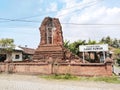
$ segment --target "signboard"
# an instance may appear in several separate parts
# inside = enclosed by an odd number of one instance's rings
[[[97,51],[108,51],[108,44],[103,44],[99,45],[80,45],[79,47],[79,51],[82,52]]]

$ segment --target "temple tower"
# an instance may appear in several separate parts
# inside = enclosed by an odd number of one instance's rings
[[[40,37],[41,35],[40,43],[38,47],[35,52],[34,57],[33,55],[33,60],[45,60],[49,58],[50,57],[54,59],[63,59],[65,58],[63,44],[62,28],[60,23],[58,19],[56,18],[54,18],[46,17],[43,21],[39,29],[40,31]]]

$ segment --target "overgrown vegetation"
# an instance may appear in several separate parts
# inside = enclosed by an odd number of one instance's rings
[[[70,42],[70,41],[65,40],[64,44],[64,48],[65,47],[71,51],[73,53],[77,55],[79,55],[79,45],[87,45],[100,44],[108,44],[109,46],[110,51],[112,51],[114,55],[112,56],[115,56],[114,59],[120,58],[120,40],[115,38],[113,39],[109,36],[105,37],[104,36],[101,40],[97,41],[89,39],[88,41],[84,40],[81,40],[75,41],[71,43]]]
[[[75,41],[72,43],[69,42],[71,41],[65,40],[64,45],[64,47],[68,48],[69,50],[70,48],[70,52],[71,51],[76,54],[77,54],[77,50],[79,47],[79,45],[89,45],[93,44],[91,45],[96,44],[107,44],[112,47],[115,48],[120,48],[120,40],[115,38],[113,39],[109,36],[105,37],[104,37],[99,41],[98,42],[94,40],[89,39],[88,41],[84,40],[81,40]],[[120,53],[120,50],[115,51],[118,53]]]
[[[103,37],[100,41],[100,42],[105,43],[106,43],[110,46],[114,47],[115,48],[120,48],[120,40],[115,38],[113,39],[109,36],[105,37]]]
[[[117,58],[117,62],[120,66],[120,57],[118,60]]]
[[[114,83],[120,83],[120,78],[116,77],[118,76],[104,77],[84,77],[74,76],[69,74],[61,75],[56,74],[52,75],[44,76],[39,76],[46,79],[50,79],[48,80],[52,79],[59,80],[71,80],[84,81],[91,81],[100,82],[103,81],[101,82]]]
[[[117,65],[120,66],[120,49],[116,49],[115,51],[116,61]]]

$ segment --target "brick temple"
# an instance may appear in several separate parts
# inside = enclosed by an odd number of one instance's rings
[[[34,57],[33,55],[33,60],[37,60],[39,61],[46,60],[50,58],[55,59],[63,60],[76,58],[76,56],[70,52],[70,51],[65,48],[64,49],[63,42],[63,36],[62,29],[59,19],[57,18],[46,17],[42,22],[42,23],[39,29],[41,37],[39,46],[38,47],[35,52]],[[77,58],[78,60],[78,57]]]
[[[60,23],[58,19],[56,18],[54,18],[46,17],[43,21],[40,28],[39,27],[41,38],[40,43],[38,47],[35,52],[33,59],[36,60],[42,60],[49,59],[50,57],[54,59],[64,59],[64,52],[63,43],[62,28]]]

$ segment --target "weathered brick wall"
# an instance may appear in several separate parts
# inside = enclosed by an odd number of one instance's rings
[[[91,63],[87,64],[63,64],[55,65],[53,69],[54,73],[60,74],[64,74],[68,73],[73,75],[86,76],[111,76],[112,74],[112,64],[110,63]]]
[[[8,63],[10,64],[6,63],[4,64],[0,63],[0,71],[3,72],[19,73],[30,74],[51,74],[51,64],[45,64],[41,63],[43,64],[31,63]],[[8,69],[6,68],[9,67]]]
[[[5,72],[6,67],[5,64],[6,63],[0,63],[0,72]]]
[[[73,75],[86,76],[111,76],[112,74],[112,63],[88,63],[82,64],[84,63],[80,64],[68,64],[64,63],[60,64],[53,64],[55,65],[44,63],[0,63],[0,71],[3,72],[10,72],[17,73],[32,74],[55,74],[53,73],[60,74],[66,74],[68,73]]]
[[[33,74],[51,74],[51,65],[49,64],[44,64],[30,63],[31,64],[27,63],[23,64],[19,63],[15,63],[17,64],[13,64],[14,66],[13,72],[16,73],[26,73],[30,74],[28,73]]]

